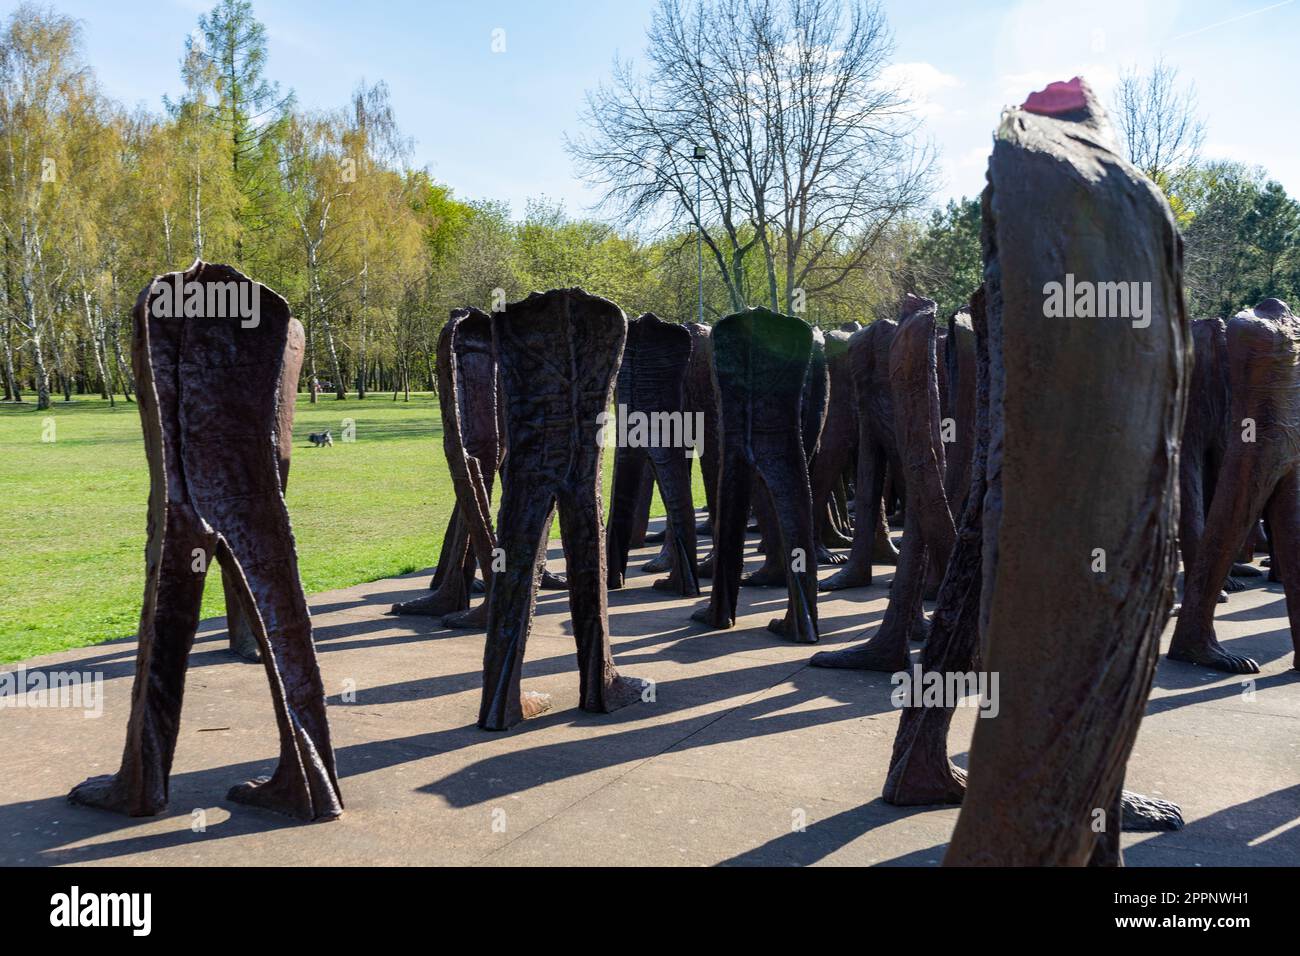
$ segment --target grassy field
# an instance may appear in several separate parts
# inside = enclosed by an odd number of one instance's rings
[[[113,408],[99,399],[78,398],[38,414],[33,405],[0,407],[0,663],[135,634],[143,591],[145,529],[148,477],[137,407],[120,402]],[[435,563],[454,497],[443,453],[440,419],[435,396],[419,393],[408,404],[380,394],[364,401],[323,399],[313,407],[300,395],[295,422],[295,449],[286,497],[297,541],[301,575],[308,594],[422,569]],[[225,614],[219,574],[209,574],[202,615],[206,618]],[[328,428],[336,436],[333,448],[315,449],[306,442],[307,433]],[[356,420],[355,442],[339,442],[345,417]],[[608,449],[605,472],[606,502],[612,467]],[[704,501],[696,467],[696,501]],[[54,441],[42,441],[52,419]],[[664,513],[656,497],[654,514]]]

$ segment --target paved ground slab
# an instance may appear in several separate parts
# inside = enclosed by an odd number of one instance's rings
[[[89,775],[115,771],[121,753],[134,664],[134,640],[46,656],[11,668],[102,673],[104,696],[101,717],[72,708],[0,710],[7,769],[0,779],[0,863],[186,865],[373,864],[938,865],[959,811],[891,807],[879,799],[897,722],[888,675],[809,668],[810,648],[784,643],[763,628],[784,610],[783,590],[743,588],[737,629],[715,633],[689,621],[689,611],[704,600],[673,600],[649,588],[655,576],[633,571],[628,587],[609,596],[616,662],[624,673],[655,680],[656,699],[607,716],[581,713],[566,593],[542,591],[524,673],[525,688],[553,694],[554,711],[504,734],[476,729],[483,633],[443,631],[431,620],[388,617],[383,612],[427,586],[427,572],[317,595],[311,602],[347,813],[338,821],[307,826],[223,800],[230,785],[273,770],[277,744],[264,671],[227,653],[223,620],[204,622],[192,658],[168,811],[156,818],[132,819],[67,804],[67,790]],[[1300,863],[1300,672],[1293,670],[1282,587],[1260,584],[1219,607],[1219,639],[1263,666],[1251,687],[1234,677],[1163,660],[1128,773],[1128,788],[1181,803],[1188,825],[1180,832],[1124,836],[1130,865],[1294,865]],[[893,569],[880,567],[875,586],[821,596],[822,647],[842,646],[881,620]],[[959,708],[953,725],[954,759],[963,764],[976,710]],[[552,568],[563,567],[558,542],[551,549]],[[658,551],[634,552],[631,569]]]

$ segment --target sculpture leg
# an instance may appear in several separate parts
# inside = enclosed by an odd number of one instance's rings
[[[844,567],[820,584],[820,590],[830,591],[871,585],[873,578],[872,560],[884,521],[883,497],[886,459],[883,449],[868,440],[859,442],[858,468],[855,491],[854,538],[848,561]],[[885,543],[889,542],[887,525],[883,536]]]
[[[741,447],[726,447],[719,477],[718,516],[714,527],[713,582],[709,604],[691,614],[692,620],[720,629],[728,629],[734,626],[744,557],[744,542],[748,520],[751,480],[751,466]]]
[[[798,643],[816,643],[819,638],[817,626],[817,577],[816,543],[813,527],[810,490],[799,434],[791,432],[772,435],[755,436],[755,455],[768,498],[772,501],[777,524],[767,559],[779,561],[789,591],[785,618],[770,620],[767,630]],[[797,466],[793,470],[787,466],[792,462]]]
[[[919,515],[920,509],[906,501],[903,543],[898,568],[892,583],[889,600],[882,623],[872,636],[864,642],[842,650],[818,652],[810,661],[813,666],[850,669],[865,669],[892,673],[906,669],[909,662],[909,640],[922,635],[924,626],[922,603],[927,550],[924,543]]]
[[[435,590],[441,585],[447,571],[455,563],[450,560],[450,548],[454,545],[456,524],[459,520],[459,513],[457,508],[454,504],[444,534],[438,562],[435,568],[429,584],[429,590]]]
[[[250,662],[260,662],[261,657],[260,647],[251,624],[243,612],[238,596],[238,590],[233,581],[233,572],[229,571],[222,565],[221,577],[226,613],[226,623],[229,649],[239,657]]]
[[[92,777],[74,788],[68,796],[72,802],[134,816],[149,816],[162,812],[168,802],[168,781],[177,738],[187,665],[199,619],[205,570],[194,571],[195,551],[210,561],[214,553],[216,537],[204,531],[202,523],[188,503],[168,504],[162,521],[151,523],[147,554],[147,573],[129,721],[121,768],[113,775]]]
[[[616,447],[615,452],[611,496],[611,510],[607,538],[608,566],[607,585],[610,590],[622,589],[624,582],[632,538],[637,522],[644,477],[649,462],[645,448],[635,447]]]
[[[760,534],[760,550],[764,557],[764,562],[757,570],[742,577],[741,582],[742,587],[772,587],[783,586],[786,581],[785,571],[781,557],[779,544],[780,524],[772,496],[765,481],[751,481],[753,507]]]
[[[671,561],[669,577],[655,582],[654,588],[685,596],[695,596],[699,594],[695,517],[691,491],[689,462],[680,449],[668,448],[650,449],[650,454],[656,481],[668,515],[668,522],[665,545],[670,551]]]
[[[488,598],[488,616],[484,658],[484,680],[478,726],[490,730],[505,730],[527,718],[534,717],[550,708],[549,696],[521,693],[521,670],[533,616],[532,612],[544,565],[547,533],[554,507],[554,496],[543,487],[526,484],[531,475],[525,474],[514,480],[503,481],[502,498],[498,520],[498,546],[504,555],[504,569],[496,574]]]
[[[495,539],[491,526],[490,509],[494,472],[484,473],[477,459],[470,457],[467,462],[467,476],[462,482],[454,477],[458,503],[469,517],[466,522],[470,540],[470,551],[466,559],[470,567],[467,578],[467,593],[473,578],[473,568],[476,564],[482,574],[485,594],[490,594],[494,575],[493,566]],[[477,629],[486,627],[488,603],[486,599],[468,610],[454,612],[443,617],[442,623],[446,628]]]
[[[1253,476],[1263,465],[1256,455],[1245,452],[1238,446],[1230,450],[1219,484],[1221,490],[1213,499],[1195,563],[1185,576],[1183,605],[1180,611],[1168,654],[1169,659],[1193,663],[1231,673],[1259,673],[1258,664],[1248,657],[1229,654],[1216,640],[1213,619],[1220,583],[1227,578],[1235,553],[1273,491],[1273,483],[1265,474],[1236,481],[1226,481],[1227,473]]]
[[[437,576],[438,586],[429,594],[390,606],[389,614],[439,617],[467,609],[469,605],[469,585],[473,577],[473,565],[469,537],[469,527],[457,502],[449,528],[452,538],[443,545]]]
[[[607,596],[605,584],[605,557],[598,499],[594,484],[590,487],[562,490],[558,497],[559,516],[570,592],[570,605],[580,673],[580,708],[585,711],[607,713],[640,701],[648,682],[619,675],[614,665],[607,626]]]
[[[1272,545],[1276,558],[1274,565],[1284,587],[1294,653],[1293,668],[1300,669],[1300,478],[1294,468],[1280,480],[1269,501],[1266,511],[1268,518]]]
[[[270,687],[281,743],[280,761],[271,777],[256,779],[233,787],[227,795],[229,800],[283,813],[308,821],[336,818],[343,810],[326,713],[325,694],[312,638],[310,618],[295,562],[275,555],[263,542],[289,540],[288,516],[282,507],[274,522],[282,527],[267,527],[268,509],[263,509],[252,524],[253,510],[230,513],[220,530],[240,573],[236,583],[262,648],[262,656]]]

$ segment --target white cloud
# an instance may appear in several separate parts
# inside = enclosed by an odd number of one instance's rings
[[[946,90],[961,89],[962,83],[956,76],[946,73],[926,61],[891,64],[882,71],[881,80],[884,85],[897,87],[911,102],[916,114],[925,117],[933,117],[947,112],[945,106],[935,100],[935,96]]]

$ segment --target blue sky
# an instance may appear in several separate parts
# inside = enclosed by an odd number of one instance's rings
[[[577,179],[563,147],[563,133],[578,131],[584,91],[607,76],[612,56],[639,59],[654,0],[524,0],[520,2],[411,2],[404,0],[301,2],[254,0],[255,11],[269,29],[269,76],[295,91],[304,107],[342,106],[358,80],[385,80],[390,87],[400,125],[415,141],[414,164],[427,167],[461,197],[505,199],[519,215],[527,197],[543,195],[564,202],[571,212],[584,213],[596,198]],[[1300,1],[1144,0],[961,2],[957,0],[884,0],[895,38],[894,69],[917,96],[926,135],[941,152],[942,187],[937,199],[978,193],[999,109],[1051,80],[1084,74],[1107,100],[1122,68],[1164,57],[1196,86],[1208,131],[1205,156],[1259,162],[1294,195],[1300,196],[1300,128],[1294,67],[1300,32]],[[106,92],[118,100],[159,110],[163,93],[177,93],[182,42],[209,4],[195,0],[46,0],[83,22],[89,58]],[[493,30],[504,30],[505,52],[492,51]]]

